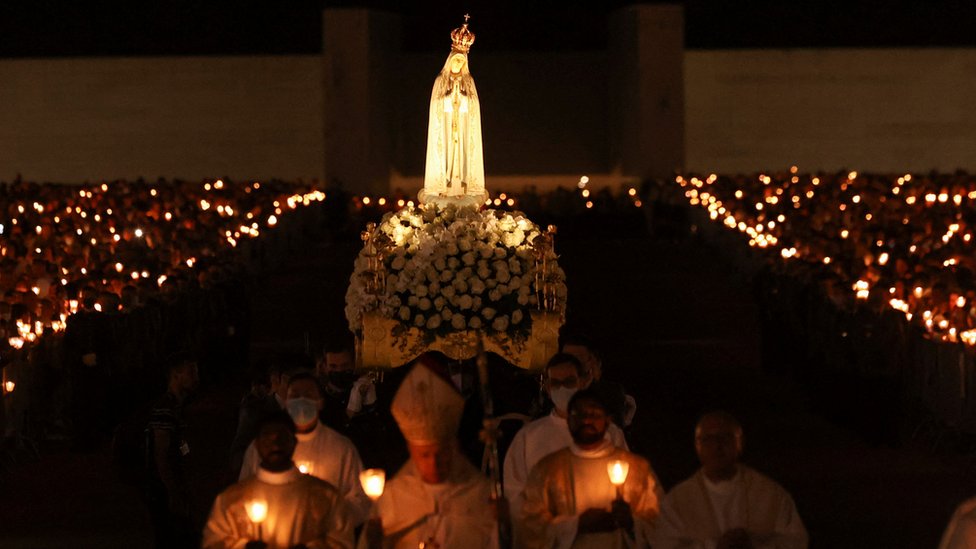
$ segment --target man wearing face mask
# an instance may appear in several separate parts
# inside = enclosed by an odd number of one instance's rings
[[[570,398],[582,387],[585,368],[575,356],[564,353],[558,353],[549,360],[545,370],[544,388],[554,404],[554,409],[550,414],[527,424],[515,435],[505,457],[504,466],[504,493],[510,504],[513,520],[517,520],[521,511],[523,492],[529,473],[534,465],[547,455],[571,445],[572,437],[567,422],[567,409]],[[615,424],[609,423],[605,437],[616,447],[628,449],[623,432]]]
[[[361,524],[367,515],[370,502],[362,490],[359,480],[362,464],[358,451],[349,439],[321,423],[318,418],[323,404],[322,394],[316,378],[311,373],[300,373],[292,376],[288,382],[285,405],[286,409],[295,422],[298,442],[294,454],[294,460],[299,470],[324,480],[335,486],[344,497],[349,507],[349,514],[355,525]],[[241,480],[253,476],[259,470],[260,458],[253,442],[246,452],[240,475]]]

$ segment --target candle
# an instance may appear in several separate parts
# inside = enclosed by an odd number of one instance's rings
[[[314,464],[309,461],[298,461],[296,464],[300,472],[304,474],[312,474],[314,468]]]
[[[251,522],[256,525],[258,539],[262,541],[261,524],[267,518],[268,506],[267,501],[258,499],[259,500],[252,500],[245,503],[245,510]]]
[[[610,481],[616,488],[618,499],[622,499],[622,487],[626,480],[629,472],[629,462],[622,460],[612,460],[607,465],[608,476]]]
[[[15,382],[11,381],[6,381],[4,384],[4,389],[5,393],[9,393],[8,394],[13,392],[15,388]]]
[[[375,502],[384,492],[385,484],[385,471],[381,469],[364,469],[360,474],[360,481],[363,489],[367,496]]]

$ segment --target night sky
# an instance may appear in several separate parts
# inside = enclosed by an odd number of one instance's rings
[[[630,3],[618,0],[579,2],[543,0],[476,0],[415,2],[298,0],[252,2],[221,0],[161,0],[85,2],[38,0],[31,2],[5,2],[0,8],[0,57],[114,56],[134,55],[310,54],[321,50],[321,10],[325,7],[371,7],[399,13],[404,19],[403,48],[414,51],[437,51],[447,47],[446,33],[457,25],[463,12],[472,14],[472,27],[479,35],[478,48],[486,51],[559,49],[568,50],[602,49],[607,39],[604,19],[607,12]],[[752,0],[748,2],[685,0],[686,42],[688,48],[880,47],[976,46],[976,0],[798,0]]]

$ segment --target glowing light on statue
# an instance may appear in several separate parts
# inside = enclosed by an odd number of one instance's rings
[[[448,199],[444,202],[481,204],[486,198],[481,128],[480,105],[474,81],[468,67],[468,53],[476,37],[468,28],[469,17],[465,15],[465,23],[451,33],[452,43],[451,53],[434,82],[430,103],[424,188],[418,197],[421,203],[437,202],[441,199]]]

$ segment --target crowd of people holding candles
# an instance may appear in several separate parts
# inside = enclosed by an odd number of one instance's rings
[[[235,183],[220,181],[119,181],[79,185],[38,184],[18,180],[0,185],[0,360],[2,364],[4,403],[0,417],[6,446],[31,440],[70,439],[83,446],[96,445],[134,405],[156,390],[163,373],[161,356],[182,349],[230,363],[246,351],[247,309],[240,271],[252,268],[274,241],[294,231],[295,222],[287,220],[289,212],[323,199],[324,194],[305,185],[265,182]],[[265,237],[259,247],[253,240],[266,232]]]

